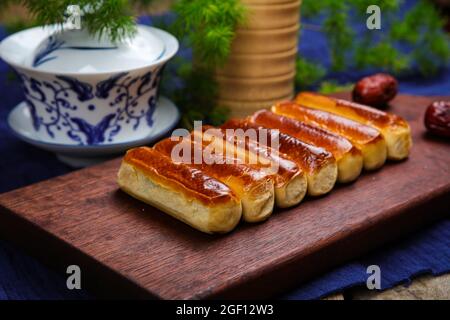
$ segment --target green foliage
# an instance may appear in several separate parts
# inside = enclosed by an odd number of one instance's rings
[[[368,44],[359,46],[355,49],[355,58],[356,66],[360,69],[367,67],[375,67],[382,70],[395,73],[400,73],[408,68],[411,61],[408,55],[403,54],[398,50],[395,47],[391,42],[383,41],[373,45]]]
[[[348,3],[343,1],[331,1],[328,6],[328,17],[324,22],[322,28],[328,39],[330,46],[331,56],[333,63],[332,68],[336,71],[341,71],[345,69],[345,64],[346,60],[345,53],[351,48],[353,43],[354,33],[351,29],[348,23],[349,9]]]
[[[0,9],[2,9],[11,4],[12,2],[12,0],[4,0],[0,2]]]
[[[135,0],[131,1],[125,0],[47,0],[17,0],[16,3],[24,4],[35,19],[35,23],[40,25],[47,24],[64,24],[67,7],[71,5],[79,5],[83,13],[82,20],[82,25],[90,32],[98,36],[107,35],[114,41],[120,41],[127,37],[135,35],[136,29],[135,20],[132,14],[132,5],[138,2],[144,2],[148,4],[154,0]],[[14,1],[7,0],[1,5],[8,5]]]
[[[236,27],[244,21],[245,13],[244,7],[239,0],[179,0],[175,2],[174,9],[178,17],[175,23],[175,32],[180,38],[186,39],[193,49],[195,57],[197,62],[201,62],[206,67],[213,68],[224,63],[229,54]]]
[[[181,66],[179,74],[185,84],[183,88],[174,93],[173,97],[182,108],[183,113],[182,120],[182,125],[187,128],[192,128],[193,120],[203,120],[217,126],[226,120],[229,112],[225,107],[215,105],[217,94],[217,83],[214,78],[214,71],[217,66],[223,65],[230,52],[232,42],[235,36],[236,27],[245,22],[245,9],[239,0],[177,0],[173,8],[178,17],[171,30],[185,43],[192,47],[194,61],[188,66],[186,62]]]
[[[420,0],[418,5],[407,13],[404,20],[398,27],[393,29],[392,36],[400,41],[408,43],[414,46],[411,52],[411,58],[417,65],[423,74],[434,74],[442,64],[442,60],[447,61],[450,59],[450,53],[449,36],[439,31],[444,27],[444,21],[433,7],[427,2]],[[408,28],[410,31],[410,35],[404,36]]]
[[[325,34],[328,40],[330,48],[331,66],[334,71],[340,71],[354,67],[361,69],[371,67],[398,74],[408,72],[415,64],[424,76],[432,76],[443,66],[447,65],[450,55],[450,44],[448,35],[442,32],[443,20],[436,9],[430,1],[420,0],[409,11],[405,13],[403,19],[398,19],[403,0],[350,0],[344,1],[323,0],[319,1],[304,1],[302,8],[302,17],[313,18],[325,17],[320,28]],[[358,41],[355,37],[355,32],[349,27],[355,22],[365,24],[367,17],[366,10],[368,5],[380,5],[382,18],[382,30],[365,30]],[[317,71],[307,76],[316,79],[321,76],[321,72]],[[399,45],[403,45],[403,50],[399,50]]]
[[[339,84],[333,81],[323,81],[320,85],[319,90],[318,88],[319,93],[326,94],[333,94],[331,93],[350,91],[352,90],[354,85],[352,83],[344,84]]]
[[[308,61],[302,57],[298,57],[296,63],[296,84],[299,89],[304,90],[311,86],[315,84],[320,80],[326,75],[326,69],[321,66],[321,65]]]
[[[177,71],[177,75],[183,83],[183,86],[169,93],[170,97],[180,108],[182,113],[181,124],[184,128],[193,129],[193,120],[201,120],[214,125],[218,125],[222,123],[227,119],[228,111],[226,108],[216,106],[215,102],[217,94],[217,84],[210,70],[200,66],[193,67],[192,63],[182,58],[176,58],[173,62]]]

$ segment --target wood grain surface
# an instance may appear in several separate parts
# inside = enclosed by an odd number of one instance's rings
[[[449,213],[450,179],[450,144],[446,141],[427,136],[423,124],[423,112],[432,99],[412,96],[398,96],[390,110],[406,118],[412,126],[414,144],[410,158],[405,162],[387,164],[381,170],[364,174],[354,183],[338,187],[325,197],[307,200],[297,207],[286,210],[277,210],[271,219],[264,223],[253,225],[242,223],[231,235],[213,236],[203,234],[151,207],[136,200],[119,190],[115,180],[120,160],[115,160],[0,195],[0,234],[24,247],[44,261],[63,271],[70,264],[79,264],[82,270],[84,286],[102,296],[178,299],[217,298],[257,298],[268,297],[294,286],[300,282],[402,234],[412,230]]]

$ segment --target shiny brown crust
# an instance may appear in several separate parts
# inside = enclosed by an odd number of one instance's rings
[[[267,128],[277,129],[284,133],[285,133],[305,142],[325,149],[331,152],[338,162],[345,154],[356,154],[360,153],[358,149],[353,146],[346,138],[331,133],[316,126],[312,126],[300,121],[288,117],[282,116],[266,110],[261,110],[249,117],[249,121],[255,124],[263,126]]]
[[[387,148],[387,157],[391,160],[402,160],[408,157],[413,143],[409,124],[399,116],[356,103],[340,99],[333,98],[312,93],[305,92],[299,94],[296,99],[296,103],[315,109],[319,109],[339,115],[376,128],[381,132],[385,140]]]
[[[238,198],[228,186],[197,169],[191,168],[183,164],[176,164],[172,162],[170,158],[151,148],[147,147],[140,147],[128,151],[124,157],[123,161],[137,168],[146,175],[152,179],[170,187],[187,196],[199,200],[204,204],[210,206],[230,201],[239,202]]]
[[[240,198],[242,205],[242,214],[244,219],[248,222],[258,222],[263,221],[270,217],[273,211],[275,198],[274,189],[274,183],[272,177],[268,175],[257,167],[250,166],[242,163],[239,158],[229,156],[217,148],[217,144],[213,142],[201,139],[201,136],[192,134],[181,141],[173,141],[169,138],[162,141],[155,145],[154,148],[164,154],[171,157],[173,161],[183,161],[189,166],[195,168],[220,181],[225,184]],[[183,154],[186,152],[190,154]]]
[[[267,160],[263,164],[259,163],[260,167],[265,167],[269,168],[272,166],[268,162],[269,160],[278,165],[278,170],[274,177],[275,187],[280,187],[282,186],[291,179],[298,175],[302,175],[303,173],[300,167],[291,159],[286,155],[281,154],[269,146],[260,144],[256,141],[249,139],[244,139],[233,134],[227,134],[227,129],[219,128],[215,128],[208,126],[203,126],[204,133],[208,130],[214,134],[215,129],[219,131],[222,137],[225,137],[225,140],[236,148],[242,148],[247,153],[252,153],[256,157],[258,156]],[[245,159],[249,164],[250,162],[248,154]],[[209,130],[214,129],[214,131]]]
[[[408,127],[408,123],[402,118],[394,114],[389,113],[367,106],[346,100],[329,97],[309,92],[301,92],[295,99],[298,104],[307,106],[308,107],[313,107],[320,104],[321,109],[326,109],[326,111],[333,112],[333,109],[340,109],[339,114],[344,114],[353,120],[363,119],[376,127]]]
[[[279,149],[281,153],[286,155],[297,163],[304,172],[311,173],[316,171],[328,164],[336,161],[332,154],[325,149],[311,145],[301,141],[298,139],[289,135],[279,132]],[[266,129],[269,139],[271,139],[278,134],[278,130],[267,129],[262,126],[251,123],[249,121],[236,119],[232,119],[220,127],[226,129],[241,129],[245,130],[249,129],[253,129],[257,130],[262,129]]]
[[[231,177],[235,177],[242,181],[245,190],[249,190],[255,187],[255,184],[269,179],[266,175],[255,167],[239,163],[239,159],[232,159],[228,158],[228,159],[233,161],[230,163],[217,163],[211,160],[218,160],[225,162],[227,159],[226,155],[217,152],[209,158],[210,162],[208,165],[204,160],[197,164],[194,161],[194,157],[195,149],[202,152],[207,145],[206,143],[201,148],[198,144],[190,143],[191,153],[188,165],[203,172],[209,176],[212,176],[226,184],[225,181]],[[181,142],[173,141],[169,138],[168,138],[161,141],[154,146],[155,150],[169,157],[170,157],[174,147]],[[184,142],[188,142],[186,139]]]
[[[284,103],[279,103],[272,107],[272,111],[275,113],[293,118],[306,123],[318,126],[324,129],[343,136],[348,139],[354,144],[358,146],[376,142],[383,139],[382,135],[377,129],[329,112],[324,111],[301,106],[294,102],[282,102]]]

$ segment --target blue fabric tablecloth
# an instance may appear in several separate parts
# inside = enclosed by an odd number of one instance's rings
[[[381,269],[381,285],[383,290],[399,283],[407,283],[415,276],[426,273],[437,275],[450,271],[450,220],[447,219],[393,244],[379,249],[366,256],[339,267],[281,296],[287,299],[314,299],[351,287],[365,284],[368,276],[366,272],[368,265],[378,265]],[[12,135],[6,124],[7,113],[22,100],[21,89],[16,79],[11,76],[10,69],[0,60],[0,156],[0,193],[66,173],[72,169],[58,161],[53,154],[32,147],[22,142]],[[37,261],[21,252],[21,250],[0,239],[0,299],[69,299],[91,297],[85,292],[75,292],[67,290],[65,274],[49,270]],[[437,76],[431,79],[424,79],[418,76],[400,79],[400,93],[423,95],[450,95],[450,68],[442,70]],[[303,31],[299,49],[303,56],[325,61],[327,49],[326,42],[321,33],[313,31]],[[363,72],[348,72],[329,76],[334,80],[343,83],[354,81],[364,74]],[[0,40],[7,34],[0,27]],[[151,23],[151,19],[144,18],[143,22]]]

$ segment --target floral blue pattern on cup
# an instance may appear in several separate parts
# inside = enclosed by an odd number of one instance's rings
[[[57,25],[28,29],[8,37],[0,43],[0,57],[16,70],[23,83],[25,100],[28,108],[21,111],[27,113],[24,117],[31,120],[30,126],[34,129],[34,138],[42,142],[71,146],[108,146],[141,140],[150,135],[159,114],[155,112],[161,78],[164,66],[178,52],[179,44],[177,39],[165,31],[148,26],[138,25],[136,35],[121,42],[115,43],[106,36],[100,37],[90,34],[87,30],[67,30]]]
[[[18,73],[24,86],[25,97],[32,116],[34,129],[38,132],[44,131],[49,138],[53,139],[62,133],[74,142],[80,145],[95,145],[115,142],[115,137],[123,131],[137,130],[143,125],[150,129],[153,125],[153,116],[158,95],[158,90],[164,66],[161,66],[144,74],[132,74],[128,72],[118,73],[96,83],[84,82],[76,78],[65,75],[57,75],[38,80],[23,73]],[[82,109],[87,111],[83,113],[78,112]],[[81,118],[80,114],[87,114]]]

